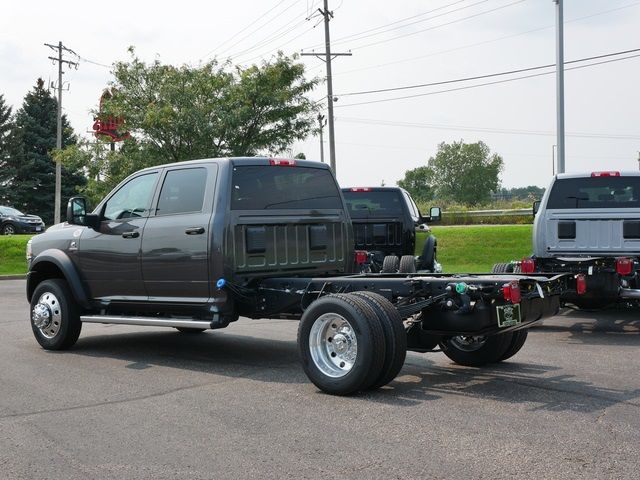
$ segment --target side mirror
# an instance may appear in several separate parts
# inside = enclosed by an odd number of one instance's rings
[[[440,221],[441,219],[441,208],[439,207],[431,207],[430,210],[430,221],[433,222]]]
[[[86,200],[82,197],[73,197],[68,202],[66,215],[67,217],[67,223],[75,225],[88,226],[93,229],[97,228],[99,224],[99,220],[98,215],[86,214]]]
[[[536,200],[538,201],[534,201],[532,209],[534,217],[536,215],[539,210],[541,202],[542,201]]]

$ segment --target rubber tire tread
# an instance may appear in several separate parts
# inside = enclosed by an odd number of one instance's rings
[[[493,265],[492,272],[490,273],[504,273],[506,269],[506,263],[497,263]]]
[[[397,256],[392,255],[384,256],[383,263],[381,273],[397,273],[399,268],[399,260]]]
[[[368,389],[372,390],[377,389],[391,382],[398,374],[405,363],[407,350],[407,336],[402,319],[398,311],[388,299],[378,293],[366,291],[351,292],[352,295],[365,299],[376,313],[382,324],[385,337],[385,359],[379,376]]]
[[[510,344],[504,354],[500,357],[499,361],[503,361],[508,359],[514,356],[524,345],[526,341],[528,334],[528,329],[524,329],[513,332],[513,336]]]
[[[315,301],[306,309],[300,321],[298,329],[298,347],[303,369],[313,384],[326,393],[337,395],[348,395],[369,388],[378,377],[385,359],[385,341],[382,326],[372,308],[363,299],[347,294],[331,294]],[[338,378],[327,377],[315,366],[309,350],[309,335],[312,325],[319,316],[331,312],[345,316],[356,332],[358,343],[358,352],[354,366],[345,376]]]
[[[69,348],[76,343],[81,331],[82,323],[80,320],[80,308],[71,293],[65,280],[59,279],[49,279],[43,281],[35,288],[30,305],[30,322],[35,338],[42,347],[47,350],[64,350]],[[56,336],[52,339],[45,337],[33,323],[32,316],[33,309],[42,295],[48,291],[55,295],[59,301],[62,312],[61,319],[61,327]]]
[[[487,337],[485,344],[476,351],[468,352],[456,348],[450,341],[450,339],[445,339],[440,343],[440,347],[447,357],[457,364],[465,366],[476,367],[480,367],[489,364],[499,362],[511,344],[513,334],[509,332]]]
[[[399,273],[416,273],[416,269],[415,258],[410,255],[404,255],[400,258],[399,265]]]

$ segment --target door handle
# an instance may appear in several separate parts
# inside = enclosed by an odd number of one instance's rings
[[[122,237],[125,238],[135,238],[139,237],[139,232],[137,231],[132,231],[130,232],[126,232],[122,234]]]
[[[205,228],[203,227],[193,227],[185,230],[185,233],[188,235],[193,235],[202,234],[205,232]]]

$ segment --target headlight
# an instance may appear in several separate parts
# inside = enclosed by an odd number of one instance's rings
[[[26,259],[29,265],[31,263],[32,257],[32,239],[28,240],[26,247]]]

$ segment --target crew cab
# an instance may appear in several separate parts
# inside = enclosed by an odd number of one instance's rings
[[[326,392],[342,395],[380,387],[394,379],[403,365],[407,349],[423,352],[440,349],[456,363],[478,366],[506,360],[522,348],[530,325],[558,310],[560,294],[575,287],[571,275],[511,275],[464,276],[411,274],[354,274],[355,256],[352,228],[343,197],[330,168],[319,162],[258,157],[208,159],[151,167],[132,174],[107,195],[90,214],[82,197],[71,198],[67,208],[67,221],[30,240],[26,250],[29,263],[27,286],[31,325],[35,338],[45,350],[69,349],[77,341],[84,323],[118,324],[173,327],[186,334],[227,327],[241,316],[251,318],[287,318],[299,320],[298,345],[304,371],[315,385]]]
[[[542,200],[534,204],[533,255],[520,261],[497,265],[493,271],[513,271],[527,274],[539,272],[556,273],[569,273],[583,277],[588,292],[581,296],[574,291],[566,291],[562,300],[583,308],[599,308],[621,300],[631,300],[640,299],[640,283],[638,273],[640,265],[640,172],[599,171],[587,173],[560,174],[554,177]]]
[[[427,222],[435,222],[440,220],[441,215],[439,207],[431,207],[429,217],[423,217],[415,202],[407,191],[398,187],[351,187],[342,189],[354,231],[355,249],[368,252],[368,260],[364,268],[374,272],[394,273],[392,272],[413,273],[417,271],[440,273],[443,269],[437,261],[437,239],[430,232]],[[421,255],[415,257],[416,237],[416,229],[427,232],[428,235],[423,246]]]

